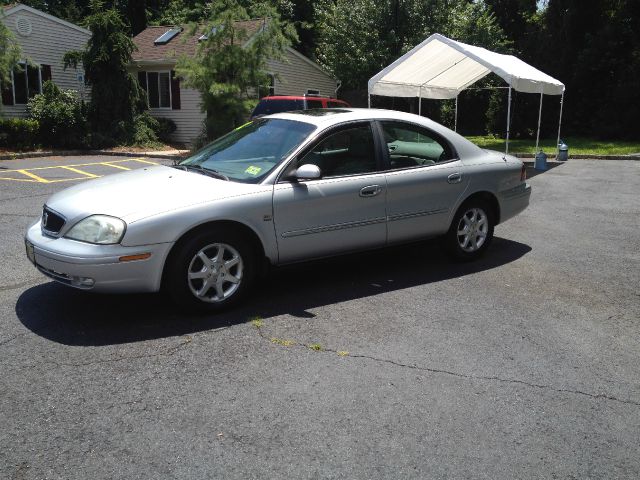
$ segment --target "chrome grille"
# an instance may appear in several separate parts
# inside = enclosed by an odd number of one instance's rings
[[[45,232],[54,234],[58,234],[64,225],[65,221],[64,217],[51,210],[45,206],[43,209],[42,220],[42,228]]]

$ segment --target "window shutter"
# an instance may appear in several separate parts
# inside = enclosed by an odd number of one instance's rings
[[[180,79],[175,75],[175,71],[171,70],[171,88],[172,104],[171,106],[173,110],[177,110],[181,109],[180,88]]]
[[[147,91],[147,81],[146,72],[142,71],[141,71],[139,72],[138,73],[138,81],[141,87],[146,91]]]
[[[41,74],[42,84],[43,84],[47,81],[53,80],[52,79],[52,75],[51,66],[49,65],[42,64],[41,67]]]
[[[14,105],[12,86],[13,85],[9,82],[3,82],[0,89],[2,94],[2,104],[5,105]]]

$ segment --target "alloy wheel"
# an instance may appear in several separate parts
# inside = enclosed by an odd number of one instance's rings
[[[489,230],[489,224],[487,215],[483,209],[475,207],[468,209],[460,219],[457,228],[457,237],[460,248],[465,252],[471,253],[480,249],[486,241]]]
[[[238,289],[242,281],[244,266],[242,258],[237,250],[228,244],[220,243],[214,243],[206,246],[198,251],[191,260],[187,273],[189,287],[194,296],[201,301],[212,303],[222,302],[232,296]]]

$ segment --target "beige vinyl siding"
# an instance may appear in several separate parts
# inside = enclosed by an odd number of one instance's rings
[[[325,72],[312,62],[288,48],[286,55],[286,61],[269,60],[267,63],[269,73],[276,74],[275,87],[275,95],[302,95],[306,93],[308,89],[319,90],[321,95],[330,96],[335,96],[335,92],[337,85],[337,81],[329,74]]]
[[[2,21],[14,35],[21,47],[23,59],[28,59],[35,64],[51,65],[52,79],[60,88],[76,90],[88,101],[89,89],[77,81],[77,72],[84,73],[80,64],[77,71],[71,68],[64,71],[62,58],[65,53],[72,50],[83,50],[91,35],[68,26],[25,10],[20,10],[3,17]],[[24,117],[26,113],[26,105],[2,105],[2,117]],[[17,17],[24,17],[31,22],[32,30],[30,36],[23,36],[18,33],[16,23]]]
[[[181,84],[180,91],[181,108],[179,110],[165,109],[150,109],[149,111],[152,116],[159,118],[168,118],[172,120],[176,123],[177,129],[172,136],[172,140],[185,144],[189,144],[202,133],[204,121],[206,116],[201,110],[201,97],[199,92],[193,89],[185,88]]]

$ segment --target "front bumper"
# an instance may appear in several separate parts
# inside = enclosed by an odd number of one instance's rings
[[[160,289],[163,266],[173,244],[167,243],[128,247],[120,245],[94,245],[63,238],[54,238],[44,235],[41,230],[40,221],[28,229],[25,239],[28,255],[38,270],[49,278],[66,285],[81,289],[109,293],[155,292]],[[150,253],[150,257],[143,260],[121,261],[120,257]]]

